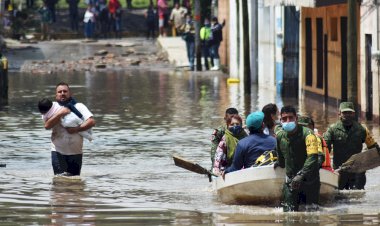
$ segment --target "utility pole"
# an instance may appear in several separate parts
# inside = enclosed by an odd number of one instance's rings
[[[357,79],[357,0],[347,0],[348,6],[348,13],[347,36],[347,86],[348,84],[347,91],[347,100],[353,102],[357,111],[358,100],[357,102],[358,91],[357,84],[358,84]]]
[[[244,93],[246,94],[250,94],[251,92],[251,78],[250,57],[250,49],[249,30],[249,21],[248,4],[248,0],[242,0],[242,4],[241,8],[242,14],[242,23],[243,31],[245,31],[243,37],[243,44],[244,48],[243,57],[244,64],[243,68],[244,82]]]
[[[195,30],[195,42],[196,60],[196,70],[198,71],[202,71],[201,56],[201,45],[200,38],[201,14],[201,5],[200,0],[195,0],[194,5],[194,12]]]

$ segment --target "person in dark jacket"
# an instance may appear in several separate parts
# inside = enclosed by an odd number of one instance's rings
[[[282,203],[284,212],[295,211],[299,211],[299,206],[303,201],[307,206],[308,210],[317,210],[318,208],[320,185],[319,167],[318,160],[318,143],[317,138],[312,130],[304,126],[298,125],[298,119],[295,108],[291,106],[286,106],[281,109],[280,115],[282,126],[276,133],[278,161],[274,165],[275,169],[278,166],[285,168],[286,174],[286,179],[283,188],[283,201]]]
[[[211,21],[211,27],[212,35],[211,48],[210,46],[211,57],[213,61],[213,65],[215,65],[210,69],[213,70],[218,70],[220,69],[220,65],[219,50],[220,44],[223,40],[223,37],[222,30],[225,24],[225,19],[222,24],[219,24],[217,17],[213,17]]]
[[[41,17],[41,41],[46,39],[49,40],[50,40],[50,25],[52,22],[52,15],[51,11],[47,6],[45,2],[43,2],[43,5],[38,11]]]
[[[71,27],[72,31],[78,32],[79,30],[78,23],[79,17],[78,10],[78,6],[79,0],[66,0],[66,1],[69,6],[69,14]]]
[[[155,33],[156,21],[157,15],[154,8],[153,3],[151,3],[148,8],[146,12],[145,13],[146,22],[147,26],[147,38],[148,40],[150,36],[153,40],[155,37]]]
[[[272,136],[264,134],[263,130],[265,126],[263,122],[264,116],[264,112],[258,111],[253,113],[249,114],[246,120],[246,125],[250,132],[250,135],[243,139],[238,142],[233,158],[232,165],[225,170],[225,174],[239,170],[243,168],[248,168],[252,166],[255,162],[265,151],[274,150],[276,149],[276,139]]]
[[[56,21],[56,11],[55,7],[58,1],[59,0],[47,0],[43,1],[45,2],[47,7],[50,11],[51,13],[52,23],[55,23]]]
[[[183,25],[182,29],[183,33],[182,34],[182,38],[186,43],[187,54],[189,62],[190,70],[190,71],[194,71],[195,50],[195,29],[194,22],[191,17],[191,14],[188,13],[186,16],[186,24]]]

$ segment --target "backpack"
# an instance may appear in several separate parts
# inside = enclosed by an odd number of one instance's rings
[[[277,160],[277,152],[274,150],[268,150],[270,151],[265,151],[262,155],[258,157],[252,167],[262,166],[274,164]]]

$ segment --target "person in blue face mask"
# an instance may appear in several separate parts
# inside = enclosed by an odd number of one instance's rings
[[[258,157],[259,157],[266,151],[275,150],[276,146],[276,139],[272,136],[263,133],[263,129],[265,128],[264,119],[264,112],[258,111],[253,113],[249,114],[246,120],[246,127],[249,129],[250,135],[243,139],[238,142],[232,162],[232,165],[226,169],[223,175],[232,172],[245,168],[253,166]]]
[[[227,128],[228,128],[220,141],[215,153],[213,169],[213,173],[217,175],[221,175],[224,170],[231,165],[232,161],[238,141],[243,138],[247,136],[242,126],[242,118],[237,114],[227,119]]]
[[[299,206],[303,201],[307,206],[308,210],[318,210],[320,183],[318,157],[318,140],[311,129],[298,124],[298,117],[295,108],[291,106],[286,106],[281,109],[280,116],[282,126],[283,127],[276,132],[278,161],[274,165],[275,169],[278,166],[285,168],[286,174],[286,179],[283,188],[283,197],[284,199],[282,203],[284,212],[299,210]]]

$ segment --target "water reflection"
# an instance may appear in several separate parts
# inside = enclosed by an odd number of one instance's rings
[[[95,72],[42,75],[10,74],[9,97],[8,105],[0,109],[0,160],[8,165],[6,169],[0,168],[0,222],[23,224],[49,225],[74,224],[167,225],[202,225],[271,224],[275,225],[312,223],[321,225],[346,223],[361,224],[375,224],[380,208],[377,201],[380,194],[380,169],[368,171],[366,191],[360,196],[349,194],[349,198],[342,198],[322,207],[318,213],[283,214],[281,208],[262,206],[233,206],[221,204],[206,177],[179,168],[174,165],[171,155],[177,154],[207,167],[210,165],[209,150],[210,132],[222,122],[225,109],[232,106],[237,108],[244,116],[270,102],[275,103],[280,107],[287,104],[295,104],[300,112],[312,115],[320,132],[324,132],[328,125],[337,120],[337,109],[312,100],[283,99],[270,90],[263,90],[252,87],[252,96],[242,95],[242,84],[227,84],[224,76],[213,74],[201,74],[163,70],[149,71],[132,69],[118,72]],[[49,151],[50,131],[45,131],[35,103],[42,97],[54,98],[55,84],[63,80],[69,83],[76,99],[85,103],[94,114],[97,122],[94,132],[95,140],[84,144],[84,158],[82,181],[52,181],[53,176]],[[375,136],[379,137],[379,127],[369,122],[364,122]]]
[[[89,225],[95,225],[95,221],[96,215],[92,213],[95,208],[95,203],[89,199],[89,192],[85,190],[86,188],[85,181],[80,178],[80,177],[72,179],[73,178],[54,177],[52,181],[52,185],[50,191],[50,195],[51,215],[49,215],[52,225],[58,225],[67,224],[78,225],[82,224]]]

